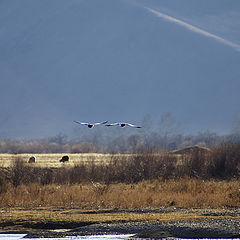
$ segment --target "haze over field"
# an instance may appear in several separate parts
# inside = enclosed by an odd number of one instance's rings
[[[208,129],[220,133],[225,133],[231,131],[234,116],[240,109],[240,29],[240,0],[170,0],[67,0],[11,0],[1,0],[0,8],[0,138],[13,138],[17,137],[32,138],[53,136],[60,132],[71,136],[76,128],[72,120],[87,121],[100,121],[109,120],[109,122],[128,121],[140,125],[145,115],[150,114],[155,124],[165,112],[171,112],[181,128],[183,132],[195,132]]]

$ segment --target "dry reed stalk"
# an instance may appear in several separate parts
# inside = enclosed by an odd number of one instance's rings
[[[78,185],[80,184],[68,185],[58,185],[54,184],[48,185],[42,185],[35,183],[27,185],[20,185],[16,187],[10,186],[4,194],[0,194],[0,207],[4,208],[9,207],[17,207],[32,208],[41,206],[44,207],[76,207],[92,209],[115,208],[148,208],[146,207],[157,208],[163,206],[171,206],[187,208],[192,207],[196,207],[200,208],[205,207],[219,208],[226,207],[240,207],[240,185],[239,181],[215,181],[211,180],[207,181],[186,178],[184,179],[163,181],[159,180],[151,181],[143,181],[137,184],[112,184],[108,186],[102,192],[97,190],[90,184]]]

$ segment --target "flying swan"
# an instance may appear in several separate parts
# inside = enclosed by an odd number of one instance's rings
[[[103,124],[105,124],[109,121],[107,121],[96,123],[86,123],[75,121],[74,122],[79,124],[88,126],[88,128],[93,128],[95,126]]]
[[[137,126],[133,124],[129,123],[128,123],[122,122],[124,123],[117,123],[107,124],[104,126],[119,126],[123,128],[127,126],[135,128],[142,128],[139,126]]]

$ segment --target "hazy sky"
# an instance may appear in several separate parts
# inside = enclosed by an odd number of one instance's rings
[[[240,51],[240,45],[234,43],[230,41],[218,36],[195,26],[183,21],[168,15],[162,13],[153,9],[149,8],[146,8],[150,11],[163,19],[164,19],[171,22],[183,27],[191,31],[202,35],[206,37],[211,38],[217,41],[235,49],[236,51]]]
[[[84,121],[107,121],[111,122],[122,121],[132,122],[139,125],[146,114],[150,114],[156,124],[164,113],[171,112],[184,132],[195,132],[208,130],[222,133],[231,131],[234,114],[240,110],[239,80],[240,76],[240,1],[236,0],[134,0],[102,0],[50,0],[11,0],[1,0],[0,5],[0,92],[0,105],[2,113],[0,117],[0,135],[6,137],[34,137],[51,136],[60,132],[70,134],[74,129],[73,120]]]

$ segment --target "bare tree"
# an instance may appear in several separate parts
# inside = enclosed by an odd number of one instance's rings
[[[158,124],[159,128],[160,142],[160,144],[164,149],[168,149],[168,145],[170,145],[174,144],[170,142],[170,138],[173,138],[173,136],[177,136],[180,132],[179,127],[180,129],[179,125],[173,115],[169,112],[164,112],[166,113],[163,113]]]
[[[149,132],[152,128],[153,124],[151,115],[150,114],[146,114],[146,116],[145,114],[142,121],[142,125],[141,123],[143,130],[144,130]]]
[[[179,134],[179,125],[173,115],[169,112],[164,112],[161,117],[158,126],[159,124],[159,133],[161,136],[168,137]]]
[[[240,135],[240,110],[239,110],[235,112],[233,119],[233,123],[232,130],[233,134],[237,134]]]

